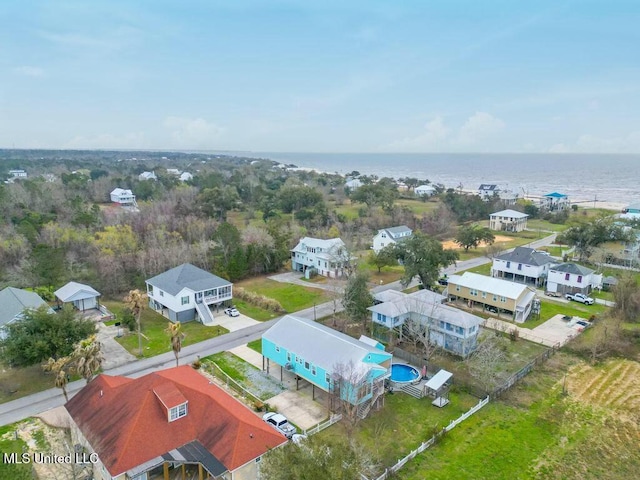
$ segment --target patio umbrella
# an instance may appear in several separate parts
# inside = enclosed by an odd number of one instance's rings
[[[422,377],[423,379],[426,378],[427,374],[427,369],[426,365],[423,365],[422,372]]]

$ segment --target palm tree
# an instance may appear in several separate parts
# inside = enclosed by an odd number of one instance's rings
[[[142,356],[141,326],[141,315],[147,304],[147,294],[137,289],[129,291],[128,295],[124,298],[124,302],[126,303],[133,313],[136,319],[139,349],[139,355]]]
[[[51,372],[55,374],[55,379],[54,384],[56,388],[62,389],[66,401],[68,402],[68,395],[66,389],[68,382],[68,373],[65,369],[71,361],[70,357],[62,357],[56,360],[49,358],[47,362],[41,366],[45,372]]]
[[[93,335],[75,345],[74,351],[71,356],[75,372],[84,378],[88,384],[95,374],[99,371],[102,364],[103,358],[101,350],[101,344],[97,340],[95,335]]]
[[[176,367],[179,363],[179,354],[181,350],[182,342],[185,338],[185,334],[181,330],[181,326],[180,322],[173,323],[169,322],[167,329],[165,331],[170,337],[172,349],[176,358]]]

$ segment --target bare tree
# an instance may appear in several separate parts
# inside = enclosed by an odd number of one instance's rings
[[[480,382],[485,391],[489,392],[495,388],[500,377],[500,367],[506,358],[505,350],[501,342],[502,338],[495,335],[486,335],[484,339],[479,343],[475,351],[467,361],[468,368],[470,375]]]
[[[358,414],[359,400],[369,392],[368,373],[363,366],[356,363],[351,359],[349,361],[341,362],[334,364],[331,376],[331,386],[330,390],[331,400],[334,409],[342,414],[348,436],[351,436],[355,428],[361,419]]]

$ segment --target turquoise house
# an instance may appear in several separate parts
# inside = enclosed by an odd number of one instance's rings
[[[381,344],[367,337],[363,336],[358,340],[314,321],[287,315],[262,335],[262,347],[263,363],[268,373],[275,365],[281,368],[281,377],[285,370],[312,384],[314,392],[316,387],[336,398],[358,408],[358,414],[364,418],[368,413],[371,407],[384,393],[384,380],[390,377],[392,356]]]

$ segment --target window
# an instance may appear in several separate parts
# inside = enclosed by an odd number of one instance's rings
[[[386,234],[384,233],[382,233],[381,237],[384,238],[386,238]]]
[[[275,347],[275,352],[279,353],[280,352],[280,348],[277,344]]]
[[[187,403],[184,403],[170,409],[169,416],[169,422],[174,421],[187,415]]]
[[[161,290],[160,289],[159,294],[162,298],[164,296],[164,292]]]
[[[507,302],[507,298],[502,296],[501,298],[500,296],[500,302],[505,303]]]
[[[307,361],[305,361],[304,364],[304,368],[307,370],[311,369],[310,368],[310,363]]]
[[[482,292],[482,298],[485,299],[486,299],[487,295],[487,294],[486,292]]]
[[[443,329],[445,328],[445,323],[444,321],[440,321],[439,324],[440,328]]]
[[[311,371],[312,375],[314,375],[315,376],[317,372],[316,371],[316,366],[314,365],[311,366]]]
[[[497,301],[497,295],[494,294],[493,296],[493,300],[494,302]]]
[[[329,386],[331,383],[331,379],[329,373],[325,373],[325,381]]]
[[[582,277],[580,274],[577,279],[577,281],[578,283],[582,283]]]
[[[381,247],[384,247],[384,242],[381,242]]]
[[[470,289],[470,295],[474,296],[478,296],[478,291],[474,289]]]
[[[522,264],[518,264],[518,270],[522,270]]]
[[[327,262],[325,260],[324,264],[324,267],[327,268]]]
[[[509,268],[510,268],[510,266],[511,262],[509,261],[506,262],[506,267]]]
[[[458,285],[456,285],[456,291],[459,292],[460,290],[460,286]]]
[[[377,313],[377,320],[381,322],[385,322],[385,316],[380,313]]]
[[[185,297],[181,297],[181,303],[182,305],[186,305],[189,304],[189,296],[183,296]]]
[[[565,275],[565,279],[567,282],[570,278],[570,275],[571,274],[567,273]]]
[[[291,362],[292,356],[290,352],[287,352],[287,361],[290,362]]]
[[[151,285],[149,285],[148,292],[150,296],[153,296],[153,286]]]

